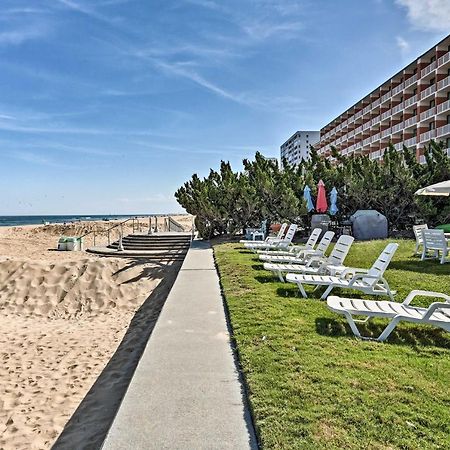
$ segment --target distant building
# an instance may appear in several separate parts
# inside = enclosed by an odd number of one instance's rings
[[[292,165],[298,164],[301,160],[309,158],[310,146],[316,143],[320,140],[320,131],[297,131],[284,143],[281,145],[280,150],[281,162],[284,158]]]
[[[275,157],[266,157],[262,155],[264,159],[272,162],[276,164],[277,166],[279,163],[279,162],[277,158]]]

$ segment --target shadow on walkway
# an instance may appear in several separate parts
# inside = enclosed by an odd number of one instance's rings
[[[91,450],[100,449],[118,410],[138,363],[155,326],[160,313],[181,266],[181,261],[172,267],[167,267],[165,276],[135,314],[123,339],[116,351],[67,424],[52,449],[59,450],[87,449]]]

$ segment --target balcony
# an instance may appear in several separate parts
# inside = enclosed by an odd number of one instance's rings
[[[370,112],[372,108],[371,104],[368,105],[364,108],[362,112],[363,112],[363,116],[364,115]]]
[[[341,130],[341,124],[337,125],[335,132],[336,131],[337,132]]]
[[[443,126],[438,128],[436,133],[436,137],[439,138],[443,136],[448,135],[450,134],[450,124],[447,124]]]
[[[348,135],[348,138],[350,138],[354,136],[355,132],[356,131],[352,130],[350,131],[349,131],[347,135]]]
[[[354,131],[355,131],[355,135],[360,134],[358,133],[362,132],[362,126],[357,127]]]
[[[404,84],[403,82],[401,83],[392,89],[392,96],[393,96],[400,92],[404,89]]]
[[[363,146],[365,146],[369,145],[371,141],[371,137],[369,137],[365,139],[362,142]]]
[[[438,88],[439,90],[444,88],[450,85],[450,76],[448,76],[442,80],[441,79],[438,83]]]
[[[381,103],[383,103],[391,98],[391,91],[390,91],[386,93],[381,97]]]
[[[390,110],[383,112],[381,115],[381,120],[384,120],[390,117],[391,115],[391,110]]]
[[[363,131],[364,131],[369,128],[371,127],[371,120],[370,120],[366,122],[362,125],[362,127]]]
[[[378,151],[371,152],[369,156],[369,158],[373,160],[375,159],[379,159],[381,156],[381,150],[376,150]]]
[[[371,143],[373,143],[379,140],[380,138],[380,133],[377,133],[371,137]]]
[[[411,126],[416,124],[417,122],[417,116],[414,116],[408,119],[403,122],[404,124],[404,128],[407,128]]]
[[[442,103],[437,106],[437,112],[438,114],[443,113],[449,110],[450,110],[450,100],[448,100]]]
[[[353,123],[355,119],[354,115],[350,116],[347,120],[349,125],[350,124]]]
[[[402,122],[392,126],[391,129],[392,134],[398,133],[404,129],[404,123]]]
[[[380,98],[379,98],[375,100],[374,100],[372,104],[372,108],[374,108],[380,105]]]
[[[381,138],[384,138],[391,134],[391,128],[387,128],[386,130],[381,131]]]
[[[422,91],[420,95],[420,99],[422,100],[430,96],[436,92],[436,84],[433,84],[423,91]],[[442,81],[444,81],[443,79]]]
[[[414,74],[404,82],[404,88],[406,88],[410,86],[416,82],[417,80],[417,74]]]
[[[433,61],[427,66],[423,69],[421,71],[421,77],[423,77],[427,75],[436,69],[437,63],[436,65],[436,61]]]
[[[409,147],[413,146],[417,144],[417,139],[415,136],[409,139],[405,140],[403,144],[407,147]]]
[[[403,102],[404,106],[404,108],[406,108],[416,103],[417,103],[417,95],[413,95],[413,96],[409,98]]]
[[[437,67],[439,67],[446,63],[446,62],[450,61],[450,52],[447,52],[447,53],[443,55],[438,59],[437,63]]]
[[[403,142],[399,142],[399,143],[394,144],[394,147],[397,151],[402,150],[403,146]]]
[[[436,107],[433,107],[425,111],[420,114],[420,121],[423,121],[431,117],[435,116],[436,112]]]
[[[363,113],[363,111],[361,110],[357,112],[354,117],[355,117],[355,120],[361,117]]]
[[[421,134],[419,138],[419,143],[423,143],[435,138],[436,136],[436,129],[432,129],[434,130],[431,130]]]
[[[371,120],[371,125],[373,126],[380,122],[381,118],[381,116],[379,115],[375,117]]]
[[[392,115],[397,114],[395,113],[401,112],[404,108],[404,104],[402,101],[401,103],[393,107],[392,108]]]

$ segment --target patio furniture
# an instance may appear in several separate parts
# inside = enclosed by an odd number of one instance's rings
[[[296,283],[303,297],[307,298],[307,294],[304,288],[304,284],[309,285],[324,286],[328,287],[322,295],[320,299],[326,299],[328,295],[335,287],[342,288],[347,288],[361,291],[368,294],[377,295],[388,295],[393,301],[393,297],[396,292],[391,290],[387,281],[383,276],[394,254],[398,247],[397,243],[390,243],[385,248],[369,270],[356,268],[349,268],[343,271],[340,276],[300,274],[288,273],[286,276],[286,281]]]
[[[416,241],[415,251],[414,255],[420,254],[419,251],[419,246],[423,246],[423,242],[422,231],[428,229],[428,225],[427,224],[424,224],[420,225],[415,225],[413,226],[413,230]]]
[[[429,253],[432,252],[433,256],[430,257],[440,259],[440,263],[443,264],[446,262],[446,258],[449,252],[448,242],[445,237],[444,230],[432,229],[423,229],[422,232],[423,244],[423,248],[421,260],[424,260],[430,258]]]
[[[245,247],[255,252],[259,249],[286,249],[291,243],[297,229],[297,224],[291,224],[286,234],[283,239],[264,242],[260,243],[256,242],[255,243],[249,242],[244,244]]]
[[[293,255],[301,250],[312,250],[316,244],[322,230],[319,228],[315,228],[312,232],[307,241],[305,245],[294,245],[284,250],[273,249],[259,250],[256,252],[261,255],[265,254],[276,255]]]
[[[264,263],[264,269],[274,272],[279,277],[280,281],[284,282],[283,274],[288,273],[324,274],[333,275],[338,275],[348,268],[343,264],[346,257],[355,238],[343,234],[338,240],[335,245],[329,256],[327,257],[312,256],[308,258],[305,264],[286,264]]]
[[[287,227],[287,223],[283,223],[280,228],[279,232],[278,232],[277,236],[270,236],[263,240],[259,242],[274,242],[277,240],[281,240],[284,236],[285,231]],[[253,240],[246,239],[245,239],[238,241],[241,243],[248,243],[252,241]]]
[[[288,255],[284,254],[284,255],[260,254],[258,258],[262,261],[283,262],[303,264],[305,259],[313,255],[318,256],[323,256],[329,247],[334,236],[334,232],[328,230],[324,235],[315,249],[311,248],[301,248],[292,256],[292,252]]]
[[[435,326],[450,332],[450,296],[440,293],[428,291],[413,290],[402,303],[387,301],[367,300],[343,298],[336,296],[332,296],[328,297],[327,302],[329,309],[338,314],[344,315],[347,320],[354,335],[363,339],[372,339],[361,336],[360,332],[357,327],[356,323],[363,323],[374,317],[387,318],[392,320],[390,322],[376,340],[381,341],[385,341],[400,321],[404,321]],[[432,303],[428,308],[416,307],[409,305],[416,296],[423,296],[443,299],[444,301]],[[354,315],[361,316],[368,316],[363,320],[358,320],[353,318]]]

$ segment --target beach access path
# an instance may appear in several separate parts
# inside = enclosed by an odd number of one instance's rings
[[[106,450],[147,449],[257,449],[255,434],[230,340],[218,275],[214,263],[213,252],[208,243],[195,239],[189,250],[147,345],[102,448]]]

